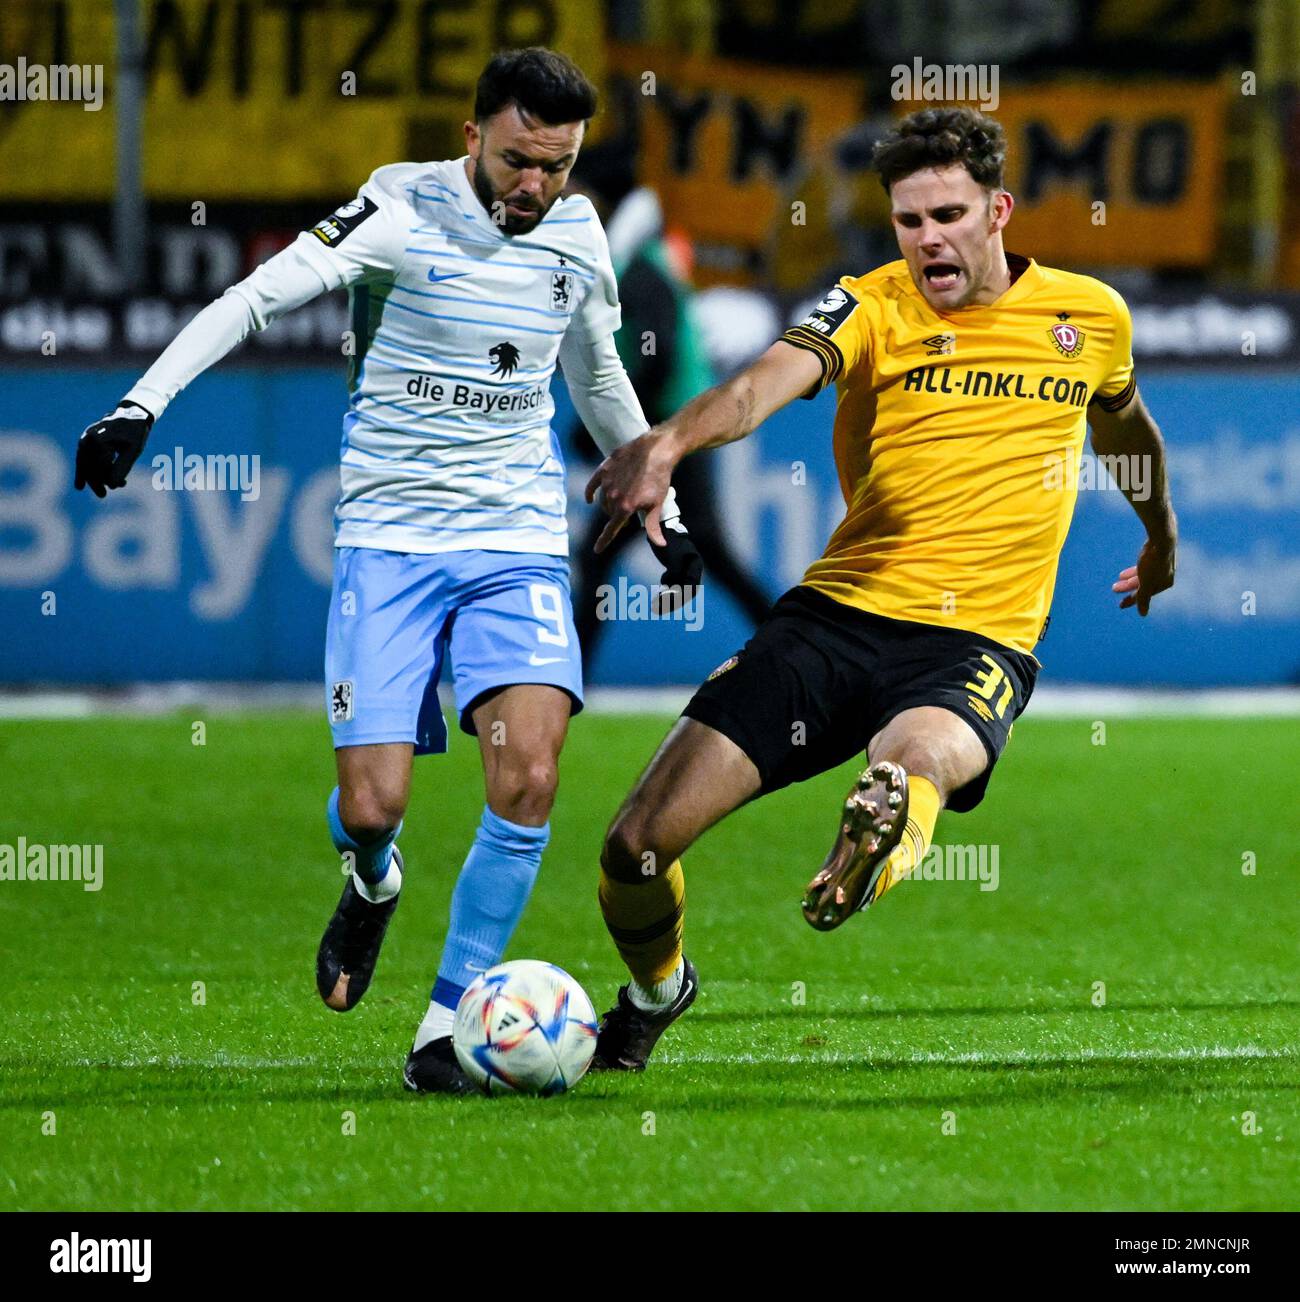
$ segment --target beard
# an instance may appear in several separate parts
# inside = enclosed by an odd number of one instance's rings
[[[476,194],[489,216],[493,215],[494,204],[505,203],[505,197],[494,190],[484,168],[480,164],[476,164],[473,170],[472,184]],[[504,219],[499,226],[506,234],[513,235],[526,233],[535,228],[547,211],[539,206],[527,216],[519,216],[503,210]]]

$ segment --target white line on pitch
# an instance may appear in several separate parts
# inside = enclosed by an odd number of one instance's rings
[[[711,1065],[814,1064],[855,1064],[867,1066],[934,1065],[1068,1066],[1100,1061],[1173,1063],[1182,1061],[1233,1060],[1263,1061],[1287,1059],[1297,1056],[1294,1050],[1270,1049],[1252,1045],[1238,1046],[1215,1046],[1175,1050],[1085,1050],[1075,1055],[1042,1055],[1024,1051],[992,1052],[974,1051],[953,1053],[918,1051],[906,1054],[881,1054],[868,1051],[860,1054],[793,1055],[733,1054],[669,1054],[655,1060],[680,1065],[706,1064]]]
[[[314,713],[324,711],[324,688],[312,683],[215,683],[171,682],[137,684],[109,691],[65,690],[26,691],[16,686],[0,699],[0,719],[68,719],[103,715],[154,716],[194,707],[220,712],[277,709]],[[1119,686],[1065,686],[1048,684],[1036,689],[1026,716],[1030,719],[1140,717],[1300,717],[1300,689],[1285,687],[1249,689],[1136,689]],[[695,690],[691,685],[656,687],[594,687],[587,693],[586,704],[593,714],[670,716],[679,713]],[[446,688],[439,691],[445,710],[454,708]]]

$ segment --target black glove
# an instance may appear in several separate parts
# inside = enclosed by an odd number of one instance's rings
[[[106,497],[106,489],[124,487],[129,472],[143,450],[154,419],[144,406],[124,399],[113,412],[87,428],[81,436],[77,449],[75,467],[75,488],[79,490],[88,485],[99,498]]]
[[[656,602],[657,613],[666,613],[677,609],[689,602],[698,593],[703,576],[703,560],[679,517],[670,521],[660,520],[665,542],[662,547],[646,537],[656,558],[664,567],[660,593]]]

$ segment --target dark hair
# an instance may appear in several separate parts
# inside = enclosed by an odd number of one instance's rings
[[[906,116],[894,130],[876,144],[873,153],[873,164],[887,193],[895,182],[925,168],[962,165],[976,182],[987,189],[1002,189],[1006,146],[1005,134],[1000,124],[990,117],[968,107],[923,109]]]
[[[550,126],[589,120],[597,110],[597,92],[576,64],[565,55],[542,47],[529,47],[498,52],[487,64],[477,83],[474,110],[475,120],[481,123],[513,103]]]

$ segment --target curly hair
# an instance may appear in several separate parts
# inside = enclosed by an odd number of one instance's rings
[[[1000,124],[989,116],[967,107],[924,108],[905,117],[894,130],[876,144],[873,153],[873,166],[880,176],[883,187],[889,192],[893,183],[925,168],[962,165],[977,183],[989,190],[1002,188],[1006,148],[1005,134]]]

